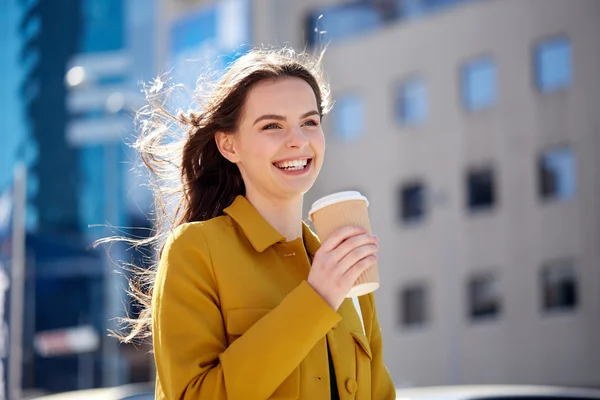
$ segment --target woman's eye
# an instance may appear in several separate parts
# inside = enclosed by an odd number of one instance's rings
[[[277,124],[269,124],[265,126],[264,125],[263,130],[278,129],[281,127]]]
[[[306,122],[305,121],[305,125],[314,126],[318,126],[318,122],[314,120],[310,120]]]

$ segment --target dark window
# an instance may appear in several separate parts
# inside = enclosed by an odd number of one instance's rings
[[[491,209],[495,204],[496,200],[494,178],[494,171],[490,168],[484,168],[482,169],[475,169],[468,172],[467,177],[467,202],[468,208],[472,211],[476,211],[486,209]]]
[[[410,327],[422,325],[427,322],[427,311],[428,307],[426,286],[422,284],[417,284],[419,285],[408,286],[401,291],[401,322],[403,326]]]
[[[568,148],[557,148],[546,151],[542,154],[538,163],[539,189],[541,198],[545,200],[550,199],[555,199],[566,200],[571,198],[575,195],[577,182],[576,178],[575,157],[573,151]]]
[[[469,309],[470,318],[473,320],[487,319],[497,316],[501,311],[501,302],[498,284],[498,281],[492,273],[481,273],[471,277],[468,283]]]
[[[562,259],[546,263],[542,268],[541,276],[543,309],[546,311],[574,309],[577,305],[578,299],[578,290],[574,262],[570,259]]]
[[[416,182],[412,183],[406,184],[400,188],[401,206],[401,218],[404,223],[415,223],[421,221],[425,215],[425,189],[423,184]]]

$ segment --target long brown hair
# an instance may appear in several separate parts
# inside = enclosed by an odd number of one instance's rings
[[[330,110],[330,92],[322,70],[323,51],[316,57],[285,48],[280,50],[254,49],[239,58],[228,67],[220,80],[213,84],[208,76],[200,79],[195,91],[198,110],[187,113],[170,113],[167,109],[168,100],[177,89],[177,85],[167,87],[165,80],[160,78],[145,88],[147,105],[138,112],[137,119],[140,134],[133,144],[150,174],[150,181],[154,194],[155,209],[153,236],[144,240],[126,240],[136,246],[152,245],[159,257],[164,243],[170,232],[178,226],[190,222],[207,220],[223,214],[223,210],[232,203],[236,196],[245,194],[245,187],[238,167],[224,158],[218,150],[215,140],[215,133],[235,134],[238,129],[246,97],[250,89],[261,81],[287,77],[301,78],[310,85],[316,97],[319,113],[323,116]],[[133,275],[129,282],[129,294],[142,307],[138,318],[123,318],[120,333],[112,333],[124,342],[151,337],[151,300],[157,265],[155,261],[149,269],[131,268]],[[108,238],[98,243],[107,242],[115,238]]]

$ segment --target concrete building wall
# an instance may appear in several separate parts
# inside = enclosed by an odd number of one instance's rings
[[[381,239],[380,263],[382,286],[376,294],[385,347],[385,360],[397,386],[457,383],[540,383],[600,385],[600,261],[599,162],[595,153],[600,147],[600,82],[596,77],[600,67],[600,4],[594,0],[534,0],[522,1],[488,0],[468,3],[418,19],[387,24],[383,28],[330,45],[324,63],[332,85],[334,100],[353,93],[365,100],[365,129],[356,141],[339,140],[332,115],[325,118],[324,127],[328,139],[326,160],[319,180],[306,198],[306,210],[317,197],[339,190],[357,188],[369,197],[374,230]],[[290,45],[299,50],[304,48],[306,13],[336,1],[253,0],[253,44]],[[539,41],[564,34],[572,44],[573,82],[567,89],[541,94],[535,85],[534,50]],[[555,146],[568,146],[575,153],[577,186],[576,196],[567,201],[541,201],[538,191],[538,159],[542,152]],[[495,106],[478,112],[466,111],[461,102],[460,70],[464,61],[487,55],[496,65],[498,96]],[[571,311],[547,313],[542,310],[541,266],[547,262],[563,258],[574,260],[578,295],[577,306]],[[410,128],[397,123],[394,101],[398,84],[411,76],[420,76],[427,83],[428,117],[424,123]],[[496,319],[472,322],[467,311],[467,279],[479,272],[491,272],[497,281],[502,307]],[[467,209],[465,179],[468,169],[491,166],[495,175],[496,204],[491,210],[473,213]],[[427,212],[422,224],[408,226],[399,221],[398,186],[417,178],[427,185]],[[406,329],[400,322],[400,289],[414,282],[424,282],[429,296],[427,324]],[[171,17],[186,11],[180,4],[163,9]]]

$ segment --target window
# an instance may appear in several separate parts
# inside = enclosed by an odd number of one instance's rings
[[[89,53],[113,51],[123,48],[126,35],[126,19],[125,8],[122,1],[115,0],[105,1],[96,0],[88,1],[81,2],[81,9],[80,14],[83,20],[84,28],[79,41],[80,50],[84,53]],[[114,29],[105,28],[114,24]]]
[[[574,309],[577,305],[578,299],[578,294],[574,262],[570,259],[561,259],[546,263],[542,268],[541,276],[543,309],[546,311]]]
[[[545,200],[553,199],[566,200],[571,198],[575,195],[576,189],[575,157],[572,150],[568,148],[554,148],[543,153],[540,158],[538,165],[539,189],[541,198]]]
[[[473,111],[481,110],[492,107],[497,102],[497,73],[495,64],[490,58],[481,58],[465,63],[462,68],[462,91],[463,103],[466,109]]]
[[[428,112],[427,90],[425,84],[421,78],[413,78],[400,85],[396,103],[397,115],[401,123],[408,125],[416,125],[422,123],[426,119]]]
[[[33,204],[26,204],[26,211],[25,222],[27,230],[32,231],[36,230],[39,225],[39,212],[37,207]],[[0,219],[0,223],[2,222]],[[29,177],[28,180],[29,182]]]
[[[467,205],[470,211],[475,211],[490,209],[494,207],[496,200],[494,180],[494,173],[491,167],[488,168],[474,169],[468,172],[467,177]]]
[[[306,29],[308,46],[313,46],[323,43],[336,42],[363,34],[377,29],[383,25],[383,20],[382,16],[372,5],[358,3],[356,4],[338,4],[331,6],[321,8],[310,13],[306,20]]]
[[[418,284],[404,288],[401,292],[401,324],[406,327],[421,326],[427,322],[427,311],[428,307],[427,300],[427,292],[424,284]]]
[[[417,18],[432,13],[444,10],[460,4],[475,0],[394,0],[396,1],[399,13],[402,18],[409,19]]]
[[[501,303],[498,282],[493,273],[480,273],[471,277],[468,283],[469,315],[472,320],[477,320],[493,318],[499,314],[501,310]]]
[[[102,168],[105,164],[105,148],[100,145],[93,145],[80,147],[79,153],[80,171],[82,178],[80,181],[79,214],[79,218],[81,222],[83,232],[91,233],[91,229],[86,229],[91,225],[105,223],[106,221],[104,202],[105,198],[103,194],[106,187],[106,168]]]
[[[425,189],[423,184],[418,182],[414,182],[403,185],[400,189],[400,216],[403,223],[418,223],[425,217]]]
[[[570,41],[564,37],[544,41],[538,44],[535,50],[535,62],[537,85],[539,90],[544,93],[552,92],[570,86],[572,82],[572,51]]]
[[[117,74],[119,75],[110,75],[98,76],[96,84],[100,86],[108,86],[115,85],[123,86],[129,83],[129,78],[126,76],[122,74]]]
[[[346,95],[336,101],[334,115],[335,131],[338,137],[344,141],[351,141],[359,138],[365,127],[365,107],[362,98],[357,95]]]

